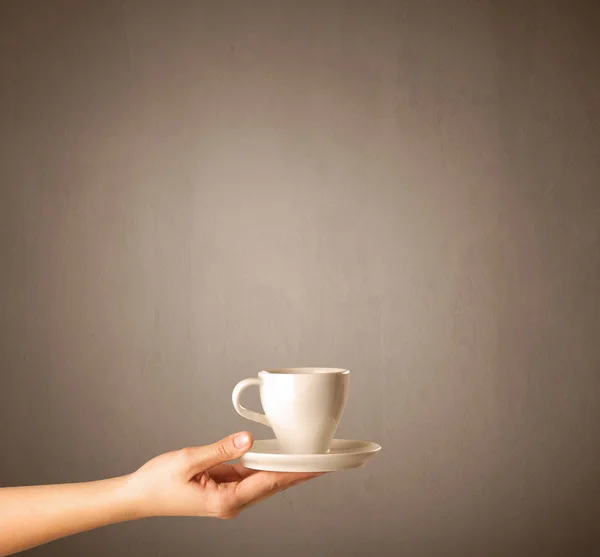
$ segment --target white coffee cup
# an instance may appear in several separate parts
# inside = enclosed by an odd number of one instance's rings
[[[233,391],[232,398],[234,407],[241,416],[272,428],[283,452],[294,454],[320,454],[328,452],[336,430],[343,414],[348,395],[350,370],[335,368],[282,368],[259,372],[258,377],[246,379],[238,383]],[[240,397],[243,391],[251,385],[258,385],[260,389],[260,396],[265,415],[244,408],[240,403]]]

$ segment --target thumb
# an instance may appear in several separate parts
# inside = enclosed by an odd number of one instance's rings
[[[251,448],[253,441],[251,433],[244,431],[229,436],[217,442],[210,445],[188,449],[188,453],[190,461],[190,472],[195,474],[220,464],[240,457],[244,454]]]

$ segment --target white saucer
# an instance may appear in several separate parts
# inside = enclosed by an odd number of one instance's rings
[[[256,440],[251,449],[241,459],[241,463],[248,468],[256,470],[292,472],[328,472],[361,467],[381,449],[380,445],[372,442],[338,439],[334,439],[329,452],[325,454],[286,454],[281,452],[276,439]]]

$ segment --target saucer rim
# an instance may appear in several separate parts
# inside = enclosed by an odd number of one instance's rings
[[[261,439],[255,440],[249,451],[244,454],[263,455],[271,457],[278,457],[287,459],[318,458],[331,458],[356,455],[374,454],[382,450],[382,446],[375,442],[371,441],[340,438],[336,438],[332,440],[332,444],[336,442],[344,442],[362,444],[363,449],[359,448],[340,453],[281,453],[267,452],[255,449],[256,443],[262,443],[266,442],[277,443],[277,438],[270,438],[268,439]]]
[[[363,468],[369,460],[377,455],[382,447],[377,443],[370,441],[343,439],[334,439],[333,442],[348,442],[358,444],[353,450],[349,448],[349,452],[342,452],[309,454],[261,452],[253,447],[240,458],[240,463],[250,469],[256,470],[280,472],[299,472],[318,473],[339,472],[350,469]],[[273,447],[278,441],[274,438],[269,439],[259,439],[254,442],[267,442]]]

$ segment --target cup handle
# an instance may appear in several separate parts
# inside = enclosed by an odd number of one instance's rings
[[[245,408],[240,404],[240,398],[243,391],[248,387],[252,385],[260,385],[260,378],[249,378],[239,382],[235,387],[232,394],[232,401],[235,409],[242,417],[259,423],[268,427],[271,427],[265,415]]]

